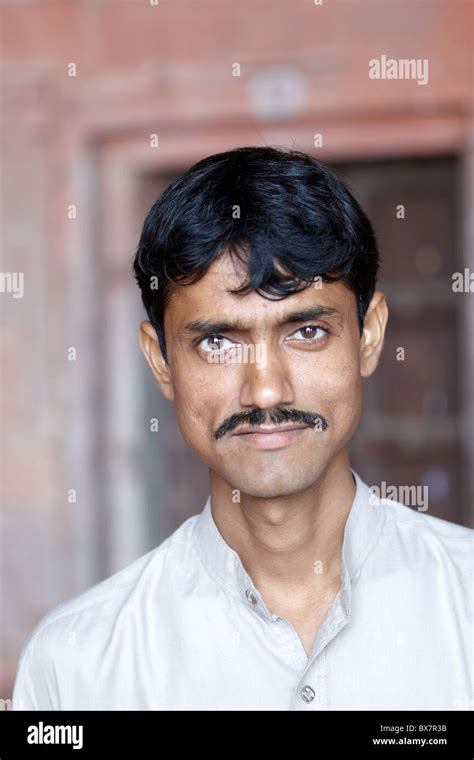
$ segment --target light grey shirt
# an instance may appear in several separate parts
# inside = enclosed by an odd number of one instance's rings
[[[342,585],[318,631],[309,658],[292,623],[270,611],[237,554],[221,536],[212,515],[210,496],[201,513],[186,520],[167,540],[114,575],[54,609],[39,622],[22,649],[13,696],[16,709],[303,710],[473,709],[473,530],[430,516],[389,500],[377,499],[355,472],[356,494],[345,526],[342,560]]]

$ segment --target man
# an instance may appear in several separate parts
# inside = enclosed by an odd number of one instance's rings
[[[66,709],[312,710],[331,709],[462,709],[472,705],[472,530],[386,500],[378,500],[350,466],[348,446],[360,418],[362,379],[374,373],[381,354],[388,311],[383,294],[375,289],[379,254],[370,222],[344,184],[317,160],[300,152],[248,147],[208,157],[174,180],[148,212],[133,267],[149,319],[140,326],[140,345],[163,395],[174,403],[182,438],[209,468],[210,496],[202,512],[190,518],[158,547],[98,585],[53,610],[36,627],[22,653],[14,695],[27,708]]]

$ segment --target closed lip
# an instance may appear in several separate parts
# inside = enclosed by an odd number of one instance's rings
[[[252,426],[244,428],[239,429],[234,435],[256,434],[275,434],[282,433],[305,428],[309,426],[305,424],[292,424],[290,425],[284,425],[268,427],[256,426]]]

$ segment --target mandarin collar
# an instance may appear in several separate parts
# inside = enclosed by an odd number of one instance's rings
[[[208,496],[203,510],[197,517],[194,527],[194,537],[195,547],[210,576],[227,593],[248,605],[250,601],[255,611],[267,618],[274,620],[278,617],[270,613],[261,595],[243,565],[239,555],[225,540],[219,531],[212,513],[210,496]],[[355,581],[362,565],[375,543],[380,533],[384,517],[384,511],[369,489],[356,472],[352,470],[356,488],[354,498],[345,523],[342,552],[341,601],[347,615],[350,615],[350,587]]]

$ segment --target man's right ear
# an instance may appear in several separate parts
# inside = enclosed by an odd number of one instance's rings
[[[167,399],[174,400],[174,391],[170,371],[167,363],[162,353],[154,327],[149,320],[143,320],[140,325],[139,343],[142,351],[162,392]]]

